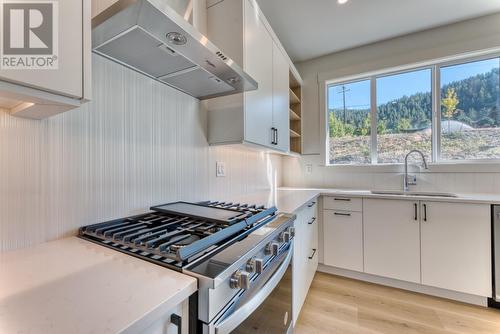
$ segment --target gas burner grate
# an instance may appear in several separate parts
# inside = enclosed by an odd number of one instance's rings
[[[238,203],[211,201],[196,203],[197,206],[235,210],[242,218],[237,221],[230,221],[226,224],[203,218],[165,212],[158,210],[135,216],[87,226],[80,229],[80,237],[93,241],[129,254],[162,264],[167,264],[179,268],[210,252],[214,252],[231,239],[241,237],[272,220],[276,214],[276,208],[267,209],[263,206],[250,205]]]

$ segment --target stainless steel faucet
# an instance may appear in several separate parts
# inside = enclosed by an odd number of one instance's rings
[[[408,157],[413,153],[419,153],[422,158],[424,167],[425,169],[429,169],[426,161],[425,156],[420,150],[411,150],[405,157],[405,167],[403,183],[403,189],[405,192],[409,190],[409,185],[416,185],[416,176],[413,176],[413,177],[412,181],[409,180],[408,169]]]

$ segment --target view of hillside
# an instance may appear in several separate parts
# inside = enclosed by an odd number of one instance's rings
[[[441,98],[442,158],[449,160],[455,159],[500,158],[500,120],[499,71],[498,67],[486,73],[478,74],[465,79],[451,82],[441,87]],[[402,156],[411,149],[418,148],[430,155],[431,149],[431,117],[432,103],[431,92],[423,92],[395,99],[379,105],[377,111],[377,125],[379,162],[400,162]],[[370,108],[350,109],[336,108],[329,111],[329,125],[332,163],[368,163],[370,158]]]

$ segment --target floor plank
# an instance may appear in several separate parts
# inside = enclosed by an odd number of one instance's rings
[[[344,334],[482,334],[500,334],[500,310],[495,310],[402,290],[317,272],[294,331],[298,334],[339,333]]]

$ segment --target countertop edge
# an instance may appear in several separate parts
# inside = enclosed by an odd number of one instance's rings
[[[295,211],[300,209],[308,201],[317,196],[335,196],[359,198],[393,199],[394,200],[408,200],[413,201],[418,200],[422,201],[445,202],[465,203],[484,204],[495,205],[500,204],[500,195],[490,194],[465,194],[457,193],[457,197],[420,196],[402,195],[378,194],[374,194],[367,190],[358,190],[360,191],[345,189],[311,188],[296,188],[280,187],[278,191],[305,191],[316,192],[312,197],[307,200],[299,207]]]

